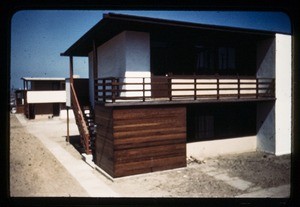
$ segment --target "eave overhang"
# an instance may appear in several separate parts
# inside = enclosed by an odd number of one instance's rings
[[[93,50],[93,43],[97,47],[123,31],[133,31],[148,32],[151,34],[159,33],[162,34],[164,33],[169,34],[178,34],[178,32],[183,34],[196,33],[200,32],[206,34],[209,38],[211,35],[232,36],[241,36],[245,39],[258,39],[256,40],[267,38],[274,36],[275,32],[258,30],[237,28],[221,26],[209,25],[202,24],[168,20],[153,18],[133,16],[120,14],[109,13],[103,15],[103,19],[100,21],[86,33],[69,48],[65,52],[61,53],[61,56],[88,56],[88,53]]]

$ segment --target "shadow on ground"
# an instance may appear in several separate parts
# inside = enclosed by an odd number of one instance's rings
[[[80,154],[85,153],[85,151],[83,145],[81,143],[81,139],[80,135],[72,135],[74,136],[69,136],[69,141],[72,146],[73,144],[73,146]]]

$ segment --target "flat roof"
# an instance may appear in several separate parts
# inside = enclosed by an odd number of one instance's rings
[[[57,77],[23,77],[20,79],[27,81],[63,81],[67,78]]]
[[[61,56],[88,56],[88,53],[92,51],[94,42],[98,46],[102,44],[121,32],[126,30],[133,31],[140,31],[154,33],[159,33],[170,32],[170,34],[174,34],[174,31],[187,32],[185,33],[194,32],[206,32],[206,34],[209,38],[212,34],[233,35],[240,35],[246,38],[264,38],[268,37],[273,36],[276,32],[240,28],[223,26],[211,25],[170,20],[137,16],[111,13],[107,13],[109,14],[104,14],[102,20],[101,20],[63,53],[61,53]]]

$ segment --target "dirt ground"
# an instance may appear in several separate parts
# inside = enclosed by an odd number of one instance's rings
[[[11,121],[10,132],[10,188],[11,196],[23,197],[39,196],[86,196],[88,195],[77,182],[69,173],[53,156],[41,142],[35,137],[27,132],[26,128],[20,124],[16,117],[14,115],[10,116]]]
[[[188,157],[188,167],[177,169],[126,177],[111,181],[97,171],[94,172],[95,178],[100,180],[121,197],[231,197],[242,196],[248,193],[270,188],[285,186],[284,190],[289,191],[290,175],[290,155],[276,156],[259,152],[246,153],[205,159]],[[19,122],[15,115],[11,115],[10,156],[10,190],[11,196],[56,196],[89,197],[89,194],[82,186],[71,174],[55,157],[40,140],[28,132],[26,124]],[[80,153],[71,145],[66,145],[64,136],[60,135],[55,135],[58,137],[56,142],[65,150],[76,159],[80,159]],[[30,126],[33,127],[40,121],[30,121]],[[58,128],[53,130],[53,133],[62,133]],[[283,196],[288,196],[289,192],[283,192]],[[42,120],[43,124],[46,125],[48,120]]]

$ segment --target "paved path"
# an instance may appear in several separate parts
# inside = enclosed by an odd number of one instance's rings
[[[95,174],[95,170],[94,170],[82,160],[79,160],[74,157],[57,143],[57,142],[54,140],[58,138],[65,142],[64,136],[66,129],[66,124],[59,119],[50,121],[28,121],[21,115],[17,115],[18,120],[24,125],[26,125],[28,132],[32,134],[37,137],[56,158],[69,172],[87,192],[91,197],[117,197],[118,195],[116,192],[112,191],[110,187],[105,183],[98,178]],[[76,134],[76,125],[71,127],[71,133]]]

